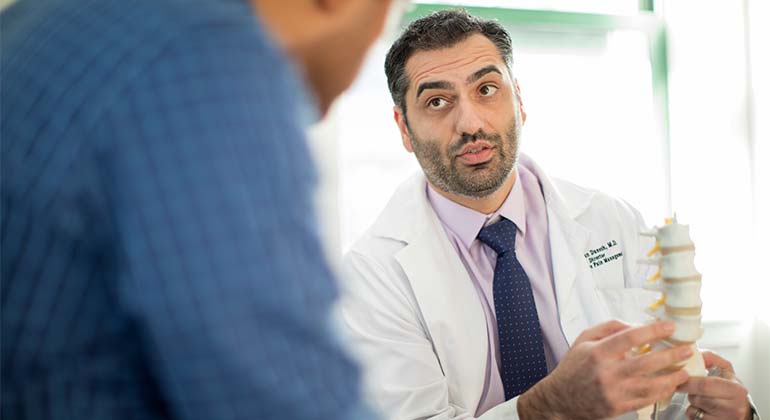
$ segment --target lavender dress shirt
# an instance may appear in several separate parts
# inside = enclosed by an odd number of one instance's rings
[[[466,268],[475,287],[484,310],[487,323],[488,343],[487,366],[484,391],[476,411],[476,417],[505,401],[500,371],[500,355],[493,295],[493,279],[497,256],[496,252],[476,238],[481,228],[497,221],[503,216],[514,222],[518,229],[515,246],[518,259],[530,279],[544,340],[545,354],[548,371],[552,371],[569,347],[560,325],[554,289],[546,207],[539,180],[531,171],[519,165],[515,170],[516,181],[508,197],[496,212],[486,215],[458,204],[437,193],[431,186],[427,187],[428,199],[438,216],[452,244]]]

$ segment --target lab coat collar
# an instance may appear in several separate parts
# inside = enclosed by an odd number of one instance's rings
[[[566,181],[551,178],[528,156],[522,153],[519,158],[519,165],[523,165],[533,173],[540,182],[543,189],[544,198],[549,206],[556,209],[564,216],[571,219],[576,219],[589,207],[596,191],[586,189]]]
[[[576,262],[580,260],[582,252],[586,247],[590,239],[590,231],[580,223],[576,219],[588,209],[596,193],[595,191],[585,189],[568,182],[559,180],[554,182],[528,157],[522,156],[521,161],[540,179],[547,210],[549,223],[549,239],[553,264],[554,286],[561,325],[568,343],[572,345],[580,333],[592,324],[584,304],[580,305],[581,293],[585,300],[585,288],[591,288],[593,283],[588,280],[592,276],[585,266],[578,266]],[[593,302],[590,307],[599,307],[598,303]],[[587,281],[576,282],[579,277]],[[593,296],[592,292],[587,294]]]

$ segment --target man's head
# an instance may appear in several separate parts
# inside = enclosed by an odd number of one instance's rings
[[[415,154],[429,181],[437,188],[447,193],[473,199],[484,198],[497,191],[506,183],[517,159],[520,130],[526,115],[522,107],[518,87],[512,76],[512,50],[510,37],[500,24],[472,17],[462,10],[446,10],[429,15],[412,23],[390,49],[385,64],[389,87],[394,101],[394,116],[400,129],[405,148]]]
[[[305,77],[318,99],[321,112],[325,113],[335,98],[351,85],[361,66],[366,52],[382,31],[393,0],[251,0],[261,18],[274,38],[298,63],[304,72]]]

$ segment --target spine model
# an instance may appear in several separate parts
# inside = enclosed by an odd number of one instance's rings
[[[701,283],[702,277],[694,265],[695,247],[689,235],[689,226],[679,224],[675,218],[666,219],[666,224],[640,235],[654,237],[656,241],[654,248],[648,252],[646,259],[639,262],[658,266],[658,271],[643,285],[645,289],[661,292],[662,296],[645,311],[654,318],[674,322],[676,326],[675,332],[668,338],[659,343],[646,346],[641,352],[653,351],[664,348],[683,345],[692,347],[693,356],[682,364],[670,367],[667,371],[682,368],[692,376],[705,376],[706,371],[703,359],[695,343],[702,336],[701,317],[702,302],[700,296]],[[667,401],[660,401],[659,405],[665,407],[669,403],[670,397]]]

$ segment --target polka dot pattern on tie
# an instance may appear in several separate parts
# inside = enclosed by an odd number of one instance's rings
[[[497,261],[494,273],[493,290],[495,313],[497,321],[501,363],[501,375],[506,401],[526,391],[548,373],[545,360],[543,336],[529,279],[515,254],[516,225],[510,220],[503,218],[498,222],[485,227],[480,232],[477,238],[497,252]]]

